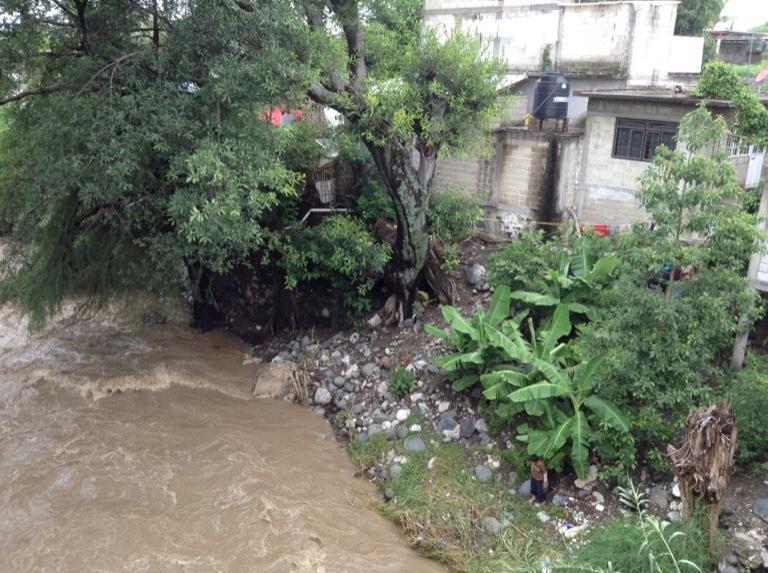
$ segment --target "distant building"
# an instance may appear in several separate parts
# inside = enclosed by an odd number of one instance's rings
[[[574,91],[598,89],[620,89],[624,87],[693,85],[702,66],[703,38],[674,36],[678,0],[619,1],[590,3],[556,2],[549,0],[425,0],[423,15],[425,25],[446,33],[456,29],[474,34],[486,43],[490,53],[507,61],[508,80],[520,97],[504,119],[504,125],[517,125],[532,108],[532,95],[536,79],[548,67],[567,75]],[[585,117],[587,98],[576,96],[571,98],[569,109],[570,125],[577,125]]]
[[[768,34],[753,32],[744,32],[720,30],[710,30],[706,32],[715,42],[715,57],[722,61],[735,64],[747,64],[760,63],[768,54]]]

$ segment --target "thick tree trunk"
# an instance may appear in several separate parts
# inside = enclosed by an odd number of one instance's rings
[[[415,139],[412,147],[397,143],[384,146],[368,145],[378,171],[382,175],[395,208],[397,228],[394,246],[392,272],[388,278],[395,291],[395,301],[387,306],[395,311],[388,319],[396,318],[400,321],[411,313],[423,272],[430,259],[430,243],[426,218],[429,202],[429,197],[436,159],[435,149],[424,145]],[[451,293],[443,286],[447,284],[437,260],[438,264],[430,265],[429,282],[441,302],[450,302]]]

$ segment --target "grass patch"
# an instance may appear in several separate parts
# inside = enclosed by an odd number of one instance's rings
[[[376,434],[365,441],[353,440],[348,447],[348,454],[352,462],[356,465],[365,470],[374,466],[389,450],[392,446],[387,440],[385,434]]]
[[[645,538],[642,531],[635,522],[613,521],[598,529],[588,536],[588,542],[580,547],[575,556],[578,563],[605,570],[610,562],[614,570],[623,573],[647,573],[651,570],[646,552],[642,549]],[[708,525],[705,520],[696,517],[684,524],[670,524],[665,533],[675,558],[679,562],[687,560],[698,565],[702,571],[714,571],[714,563],[708,551],[706,533]],[[658,558],[657,562],[662,571],[675,571],[672,561],[663,554],[664,549],[660,541],[651,535],[652,547]],[[684,572],[696,571],[693,567],[683,564],[679,568]],[[681,532],[685,535],[671,537],[675,532]],[[566,568],[553,571],[568,571]]]
[[[561,540],[551,524],[543,525],[535,515],[542,509],[530,506],[524,498],[508,496],[506,484],[491,482],[480,482],[474,475],[473,465],[458,444],[424,438],[428,445],[427,451],[419,453],[402,451],[402,442],[381,442],[378,435],[364,444],[350,446],[352,460],[365,468],[376,463],[393,447],[407,457],[399,478],[386,484],[394,496],[389,503],[381,502],[377,508],[383,515],[401,527],[414,547],[426,556],[447,564],[452,570],[479,573],[524,570],[537,564],[544,558],[556,559],[562,550]],[[487,533],[483,520],[493,517],[503,525],[499,534]],[[551,515],[553,507],[547,506],[545,510]],[[428,461],[434,457],[431,469]]]

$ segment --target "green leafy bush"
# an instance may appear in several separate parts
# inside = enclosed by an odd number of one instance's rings
[[[447,191],[440,193],[436,193],[431,196],[427,217],[430,236],[450,241],[462,240],[473,234],[478,223],[482,216],[482,210],[476,199],[466,196],[454,191]]]
[[[532,306],[553,308],[566,307],[569,313],[581,314],[593,319],[593,311],[588,305],[594,298],[595,294],[610,282],[611,277],[619,261],[618,257],[614,254],[599,257],[587,239],[581,237],[575,240],[572,249],[562,248],[556,257],[556,267],[543,272],[540,291],[515,291],[510,294],[512,298]],[[551,319],[551,312],[544,323]]]
[[[535,290],[539,282],[542,269],[554,268],[558,246],[556,242],[550,242],[545,239],[544,232],[540,230],[524,229],[518,238],[491,255],[488,260],[489,282],[494,286],[506,285],[515,290]]]
[[[735,68],[730,64],[718,61],[712,61],[705,65],[696,88],[696,95],[708,98],[730,99],[734,101],[737,107],[736,132],[761,145],[768,142],[768,112],[762,104],[758,96],[743,83]]]
[[[396,398],[401,399],[405,397],[410,391],[414,389],[414,376],[413,372],[405,368],[401,365],[397,364],[389,371],[389,380],[388,389]]]
[[[761,467],[765,470],[768,463],[768,426],[765,419],[765,407],[768,402],[768,359],[764,356],[753,353],[748,355],[745,367],[730,379],[730,383],[726,389],[726,395],[729,399],[736,419],[739,443],[738,458],[739,463],[746,467]]]
[[[334,216],[325,219],[315,227],[296,226],[290,232],[288,238],[282,248],[283,256],[280,262],[286,273],[286,286],[290,289],[295,289],[299,283],[316,280],[327,280],[333,288],[343,292],[363,296],[367,295],[374,283],[377,275],[381,273],[391,254],[389,245],[376,242],[367,228],[357,219],[344,216]]]
[[[365,221],[371,223],[381,218],[391,221],[396,219],[392,200],[383,187],[372,179],[362,185],[358,198],[355,211]]]
[[[524,411],[531,422],[518,426],[519,440],[527,442],[528,453],[541,455],[553,467],[562,467],[563,460],[569,457],[578,475],[583,478],[588,472],[589,448],[594,442],[596,424],[600,422],[626,434],[630,426],[624,415],[617,407],[594,394],[596,383],[594,376],[599,360],[576,364],[565,359],[567,347],[559,341],[570,334],[572,327],[569,317],[570,309],[567,303],[558,304],[546,327],[536,331],[532,320],[527,321],[530,341],[525,340],[520,330],[521,316],[508,321],[510,300],[509,287],[499,287],[487,311],[477,311],[470,322],[465,319],[453,307],[443,307],[443,313],[450,327],[446,332],[430,326],[427,331],[449,342],[458,352],[440,358],[435,362],[451,374],[454,389],[463,390],[480,381],[484,388],[484,398],[498,402],[495,411],[500,417],[508,419]],[[566,452],[565,445],[570,443],[570,453]]]

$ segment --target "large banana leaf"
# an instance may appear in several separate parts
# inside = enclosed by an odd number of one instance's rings
[[[528,291],[515,291],[509,294],[511,298],[529,304],[537,306],[553,306],[559,303],[559,298],[549,295]]]
[[[555,309],[547,330],[543,332],[543,336],[540,348],[540,356],[545,357],[555,348],[559,340],[570,333],[572,327],[569,316],[570,312],[568,306],[560,303]]]
[[[447,323],[455,330],[469,336],[475,341],[479,340],[479,332],[465,319],[461,315],[455,307],[445,305],[441,307],[442,313]]]
[[[548,361],[534,356],[530,357],[530,363],[544,375],[546,379],[553,384],[560,386],[564,388],[568,388],[570,381],[566,373]]]
[[[477,373],[473,372],[469,372],[465,374],[454,380],[451,386],[454,391],[460,392],[474,385],[478,380]]]
[[[485,389],[483,393],[488,400],[495,400],[504,398],[509,394],[513,387],[520,387],[525,383],[526,379],[525,374],[516,370],[502,370],[485,374],[480,377],[481,382]]]
[[[453,354],[441,357],[435,358],[435,364],[440,367],[449,372],[457,370],[468,364],[483,364],[483,359],[481,353],[477,351],[458,354]]]
[[[570,389],[566,386],[544,382],[539,382],[512,392],[509,396],[510,400],[516,402],[525,402],[531,400],[538,400],[552,397],[563,396],[570,393]]]
[[[602,285],[608,280],[618,264],[619,258],[615,255],[610,255],[601,258],[596,261],[589,273],[589,280],[593,283]]]
[[[542,400],[529,400],[524,402],[524,409],[527,414],[531,416],[538,417],[545,413],[545,402]]]
[[[457,339],[452,334],[446,331],[429,324],[424,326],[424,331],[431,335],[441,339],[447,342],[452,345],[455,345]]]
[[[502,285],[497,288],[491,300],[488,308],[485,314],[485,324],[495,327],[510,316],[510,290],[508,286]]]
[[[526,344],[516,329],[509,329],[508,331],[511,336],[502,333],[491,326],[486,326],[486,334],[490,343],[495,346],[501,349],[513,360],[520,362],[526,362],[529,354]]]
[[[591,396],[584,400],[584,404],[601,419],[614,428],[622,432],[629,432],[629,422],[625,415],[621,412],[617,406],[610,402],[601,399],[595,396]]]
[[[565,443],[570,436],[571,427],[573,423],[574,418],[568,418],[559,426],[550,432],[549,433],[549,442],[543,457],[548,458],[554,455]]]
[[[582,411],[577,411],[572,419],[571,434],[572,445],[571,460],[575,470],[579,478],[585,478],[588,474],[589,470],[588,455],[588,446],[592,438],[592,431],[585,416]]]
[[[600,356],[592,359],[588,362],[580,364],[575,371],[574,376],[574,385],[582,392],[587,392],[595,385],[595,373],[604,361],[604,357]]]
[[[527,444],[528,442],[527,450],[529,454],[533,454],[541,456],[542,458],[546,458],[545,453],[548,449],[548,446],[550,442],[550,434],[546,431],[529,431],[527,434]]]

